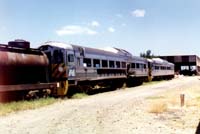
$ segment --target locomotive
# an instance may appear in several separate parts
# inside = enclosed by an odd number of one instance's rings
[[[43,44],[38,48],[46,54],[49,60],[50,64],[49,68],[50,72],[49,75],[50,81],[55,82],[60,82],[61,88],[56,93],[60,95],[65,95],[69,87],[77,87],[84,90],[93,90],[99,87],[105,87],[109,86],[114,89],[122,87],[125,82],[127,86],[131,86],[140,84],[144,81],[155,79],[161,79],[165,78],[168,79],[173,78],[174,74],[174,64],[168,62],[161,59],[155,58],[151,60],[135,56],[125,50],[117,48],[101,49],[92,48],[58,42],[51,41],[43,43]]]
[[[91,48],[70,44],[52,41],[42,43],[38,49],[30,48],[30,44],[28,41],[20,40],[16,40],[8,42],[8,45],[2,44],[0,46],[0,101],[7,99],[9,95],[13,96],[13,94],[17,94],[25,95],[31,91],[39,91],[39,93],[44,93],[50,90],[52,95],[57,96],[65,96],[70,88],[77,88],[86,92],[92,90],[104,87],[109,87],[114,89],[122,87],[125,83],[129,86],[140,84],[144,81],[153,79],[172,78],[174,75],[174,64],[168,62],[160,59],[148,59],[135,56],[125,50],[117,48],[101,49]]]

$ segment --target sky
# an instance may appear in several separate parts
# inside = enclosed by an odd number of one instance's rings
[[[124,49],[130,52],[134,55],[138,55],[147,50],[151,50],[154,55],[166,55],[195,54],[200,56],[200,0],[0,0],[0,43],[6,43],[9,41],[17,39],[23,39],[31,42],[31,47],[36,48],[44,42],[49,41],[56,41],[69,43],[94,48],[115,47]]]

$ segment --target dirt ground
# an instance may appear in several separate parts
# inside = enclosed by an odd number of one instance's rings
[[[136,87],[123,89],[94,95],[81,99],[71,99],[62,101],[49,106],[34,110],[30,110],[13,113],[7,116],[0,117],[0,133],[3,134],[73,134],[107,134],[111,133],[120,134],[194,134],[200,118],[200,76],[195,76],[193,77],[178,77],[172,80],[159,82],[160,83],[149,84]],[[185,94],[185,104],[182,108],[180,104],[180,94]],[[158,111],[154,110],[158,108]]]

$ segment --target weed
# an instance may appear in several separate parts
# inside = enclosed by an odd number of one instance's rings
[[[166,103],[162,102],[158,102],[156,103],[155,103],[151,105],[150,106],[149,112],[152,113],[159,114],[167,111],[168,108]]]
[[[84,93],[78,93],[74,94],[71,98],[74,99],[80,99],[84,98],[88,96],[88,94]]]
[[[42,98],[40,99],[28,101],[20,101],[16,102],[4,103],[0,103],[0,116],[9,114],[10,113],[11,113],[24,110],[34,109],[49,105],[54,103],[58,101],[60,99],[50,98]]]

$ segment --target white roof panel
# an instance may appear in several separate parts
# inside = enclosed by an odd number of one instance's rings
[[[52,41],[48,42],[45,42],[46,45],[49,45],[62,48],[67,49],[73,49],[72,45],[65,43],[59,42]]]
[[[118,50],[114,49],[116,48],[111,47],[107,46],[109,47],[99,48],[102,50],[114,53],[118,53]]]

